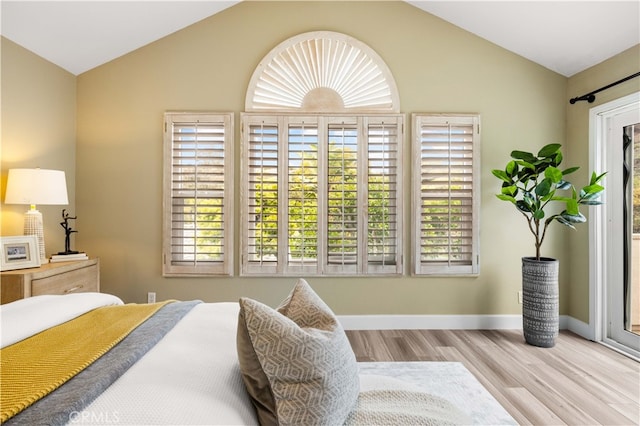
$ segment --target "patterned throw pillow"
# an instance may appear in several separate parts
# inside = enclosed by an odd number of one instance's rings
[[[330,309],[304,280],[300,279],[285,301],[275,310],[259,302],[246,298],[241,298],[237,337],[237,346],[240,366],[245,384],[256,410],[261,425],[342,425],[355,405],[359,392],[358,366],[345,332]]]

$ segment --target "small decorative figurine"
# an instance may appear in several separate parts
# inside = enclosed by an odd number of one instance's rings
[[[70,245],[70,237],[71,233],[75,233],[79,231],[73,230],[69,224],[69,220],[73,220],[77,219],[77,216],[73,217],[70,216],[69,213],[66,213],[66,209],[63,209],[62,212],[63,221],[59,224],[64,228],[65,232],[65,252],[59,252],[60,255],[78,254],[80,252],[71,250]]]

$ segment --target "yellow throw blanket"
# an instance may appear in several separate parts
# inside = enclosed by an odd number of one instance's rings
[[[0,350],[0,422],[4,422],[59,387],[107,352],[162,307],[171,301],[152,304],[131,304],[98,308],[70,321],[47,330]]]

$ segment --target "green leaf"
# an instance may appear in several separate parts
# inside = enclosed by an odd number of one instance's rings
[[[561,144],[548,144],[543,147],[538,153],[538,157],[550,157],[555,156],[555,155],[561,147]]]
[[[555,218],[558,222],[575,230],[576,229],[571,222],[568,221],[561,216],[556,216]]]
[[[573,199],[570,199],[566,201],[566,213],[569,215],[575,216],[580,214],[578,205],[577,201]]]
[[[515,176],[517,174],[518,170],[518,166],[516,162],[514,161],[510,161],[507,165],[505,170],[507,175],[511,177]]]
[[[581,200],[594,200],[599,198],[602,194],[601,192],[595,193],[591,193],[589,194],[583,191],[581,191],[580,201]]]
[[[537,210],[533,212],[533,217],[538,220],[539,220],[543,219],[545,215],[544,210],[540,209]]]
[[[596,175],[595,170],[592,174],[590,181],[590,185],[592,185],[597,183],[608,173],[606,172],[605,172],[599,175]]]
[[[567,202],[575,199],[568,197],[553,197],[553,201],[558,201]]]
[[[563,160],[563,156],[561,152],[559,151],[558,151],[555,156],[554,160],[554,164],[556,167],[561,164],[562,160]]]
[[[567,181],[563,180],[561,180],[561,181],[557,183],[556,188],[562,190],[566,190],[570,188],[571,187],[571,183]]]
[[[505,171],[497,169],[493,169],[495,170],[492,170],[492,174],[496,177],[510,184],[514,181],[509,177]]]
[[[543,197],[549,194],[552,184],[551,180],[549,178],[545,178],[537,185],[535,189],[535,193],[540,197]]]
[[[579,204],[586,205],[603,205],[604,203],[600,201],[596,200],[584,199],[580,201]]]
[[[511,157],[517,160],[523,160],[529,163],[534,163],[537,159],[532,153],[521,151],[515,150],[511,152]]]
[[[514,182],[513,185],[509,185],[507,182],[503,182],[502,185],[503,190],[504,192],[504,188],[509,188],[508,191],[510,191],[509,194],[515,197],[518,193],[519,188],[518,187]]]
[[[516,204],[516,200],[514,197],[504,194],[497,194],[496,197],[500,199],[500,200],[512,202],[514,204]]]
[[[530,209],[531,208],[535,205],[536,201],[536,198],[529,192],[525,192],[523,195],[523,200],[527,205]]]
[[[536,168],[534,164],[533,163],[532,165],[533,161],[529,162],[522,160],[517,160],[516,163],[527,169],[531,170],[535,172],[536,170]]]
[[[507,195],[514,196],[518,189],[515,185],[512,185],[508,186],[503,186],[501,189],[501,193]]]
[[[583,188],[583,190],[587,195],[598,194],[605,190],[603,189],[605,188],[600,185],[596,184],[592,184]]]
[[[516,207],[521,211],[525,213],[531,213],[532,210],[531,209],[523,200],[518,200],[516,203]]]
[[[562,212],[560,216],[565,220],[571,223],[585,223],[586,221],[586,217],[580,213],[576,214],[569,214],[566,210]]]
[[[551,166],[548,166],[544,172],[545,178],[550,179],[551,182],[555,184],[556,183],[560,182],[562,179],[563,174],[560,170],[555,167]]]
[[[563,175],[566,175],[574,172],[578,170],[581,167],[571,167],[563,171]]]
[[[534,158],[533,154],[528,152],[516,150],[513,150],[510,154],[512,158],[517,159],[529,159]]]

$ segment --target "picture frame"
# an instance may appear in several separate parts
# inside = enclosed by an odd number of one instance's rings
[[[23,235],[21,236],[14,236],[0,237],[0,271],[5,271],[19,269],[38,267],[40,266],[40,258],[37,237],[34,235]]]

